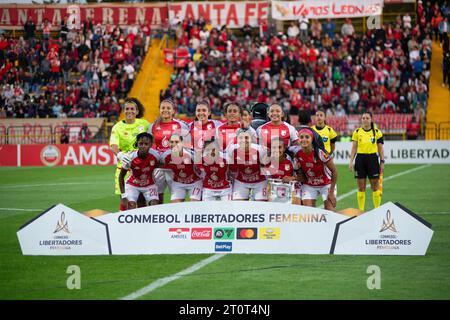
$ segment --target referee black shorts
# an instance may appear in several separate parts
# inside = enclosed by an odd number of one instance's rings
[[[354,170],[355,168],[355,178],[364,179],[367,177],[370,179],[375,179],[379,178],[380,174],[380,167],[377,153],[372,154],[357,154],[356,156]]]

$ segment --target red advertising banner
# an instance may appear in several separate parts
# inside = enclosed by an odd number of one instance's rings
[[[229,28],[237,28],[242,27],[246,24],[253,26],[258,26],[261,20],[267,20],[269,16],[269,1],[215,1],[213,2],[204,1],[200,2],[178,2],[170,3],[169,8],[169,19],[172,21],[175,17],[181,20],[188,19],[197,19],[202,16],[205,20],[210,20],[213,26],[221,26],[225,25]]]
[[[103,25],[117,25],[124,26],[149,24],[153,26],[160,26],[168,17],[168,9],[166,3],[144,3],[140,4],[118,3],[110,3],[79,5],[10,5],[7,4],[0,7],[0,27],[4,29],[22,28],[28,17],[32,18],[38,29],[46,18],[58,30],[65,15],[69,17],[68,23],[79,27],[80,23],[90,17],[95,24],[99,23]]]
[[[87,165],[98,165],[102,166],[109,165],[114,165],[116,161],[115,157],[107,144],[69,144],[51,145],[35,144],[33,145],[4,145],[3,148],[7,148],[8,157],[4,158],[2,154],[2,161],[0,161],[0,166],[14,165],[25,166],[64,166]],[[17,146],[20,150],[20,162],[14,161],[13,153],[17,155]]]
[[[189,52],[187,48],[177,48],[175,51],[172,49],[165,48],[163,51],[164,57],[164,63],[167,65],[172,65],[173,67],[174,63],[176,63],[176,67],[180,68],[184,68],[189,62]]]
[[[0,145],[0,155],[1,153],[0,162],[0,166],[18,166],[18,154],[17,150],[18,146],[16,145]]]

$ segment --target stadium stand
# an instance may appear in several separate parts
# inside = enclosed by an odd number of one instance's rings
[[[336,123],[337,130],[345,130],[352,121],[347,118],[336,120],[343,116],[358,114],[365,110],[378,114],[409,114],[405,116],[380,117],[380,125],[388,133],[404,133],[408,122],[414,112],[423,122],[427,104],[431,43],[429,31],[417,25],[409,27],[406,16],[397,16],[395,23],[387,23],[375,32],[368,31],[364,34],[354,32],[350,18],[343,24],[340,30],[331,21],[313,22],[305,39],[301,40],[299,29],[295,24],[291,24],[286,33],[269,34],[265,37],[252,33],[240,38],[225,27],[219,29],[213,28],[204,21],[182,21],[177,31],[179,47],[188,47],[191,61],[183,68],[178,67],[169,87],[161,93],[161,98],[169,96],[176,98],[179,112],[192,118],[196,102],[206,98],[211,102],[213,114],[219,118],[222,113],[221,107],[225,101],[237,101],[245,105],[257,102],[281,102],[287,114],[295,115],[298,109],[326,109],[330,122]],[[293,116],[290,123],[297,125]]]
[[[0,35],[0,73],[1,77],[0,96],[0,118],[54,118],[76,117],[81,118],[106,117],[111,124],[118,119],[120,112],[120,100],[128,94],[142,100],[154,119],[157,111],[157,97],[174,97],[178,105],[179,117],[191,120],[197,100],[210,99],[214,118],[222,118],[222,105],[228,101],[237,101],[247,106],[257,102],[281,102],[291,124],[296,125],[296,114],[299,109],[326,109],[329,123],[342,135],[350,130],[355,122],[352,117],[366,110],[385,117],[375,117],[378,125],[388,134],[405,137],[407,124],[414,114],[424,128],[427,113],[433,30],[431,20],[436,9],[445,15],[448,10],[445,6],[430,9],[419,2],[416,15],[401,11],[386,17],[379,30],[366,30],[363,19],[310,20],[306,34],[298,23],[288,23],[280,33],[270,26],[259,30],[247,26],[237,31],[226,27],[216,28],[203,19],[182,21],[171,31],[177,41],[176,48],[189,50],[189,58],[184,66],[174,68],[163,64],[162,50],[164,46],[175,46],[167,37],[148,45],[149,29],[94,25],[91,21],[85,21],[80,30],[70,30],[60,33],[44,34],[42,25],[35,30],[26,24],[19,36]]]

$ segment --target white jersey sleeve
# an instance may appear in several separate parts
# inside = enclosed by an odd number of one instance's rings
[[[288,127],[290,136],[290,142],[293,143],[299,140],[299,138],[297,130],[291,125],[285,122],[285,125]]]
[[[135,151],[130,152],[127,154],[130,158],[130,161],[126,163],[123,163],[122,168],[126,170],[129,170],[131,166],[131,162],[138,156],[138,152],[137,150]]]
[[[320,149],[318,149],[318,151],[319,159],[324,163],[328,162],[329,160],[330,162],[331,157],[322,150]]]
[[[158,163],[161,163],[161,155],[158,151],[154,149],[150,149],[149,152],[151,154],[156,158]]]

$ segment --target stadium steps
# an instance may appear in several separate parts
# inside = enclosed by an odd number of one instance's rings
[[[432,46],[432,52],[431,67],[429,83],[429,95],[426,119],[428,124],[432,124],[434,123],[438,125],[444,122],[449,122],[448,124],[441,124],[439,139],[444,140],[450,140],[449,128],[450,128],[450,90],[446,87],[442,87],[443,72],[442,68],[443,54],[443,50],[439,47],[439,42],[433,41]],[[434,139],[433,135],[431,135],[426,139]]]
[[[144,117],[150,122],[153,122],[159,115],[159,101],[160,91],[167,88],[170,82],[173,67],[164,65],[164,61],[163,48],[166,44],[166,38],[161,39],[163,40],[154,39],[151,46],[148,51],[143,62],[140,70],[138,73],[128,96],[138,98],[143,104],[145,109],[145,113]],[[120,117],[123,118],[123,112]]]

